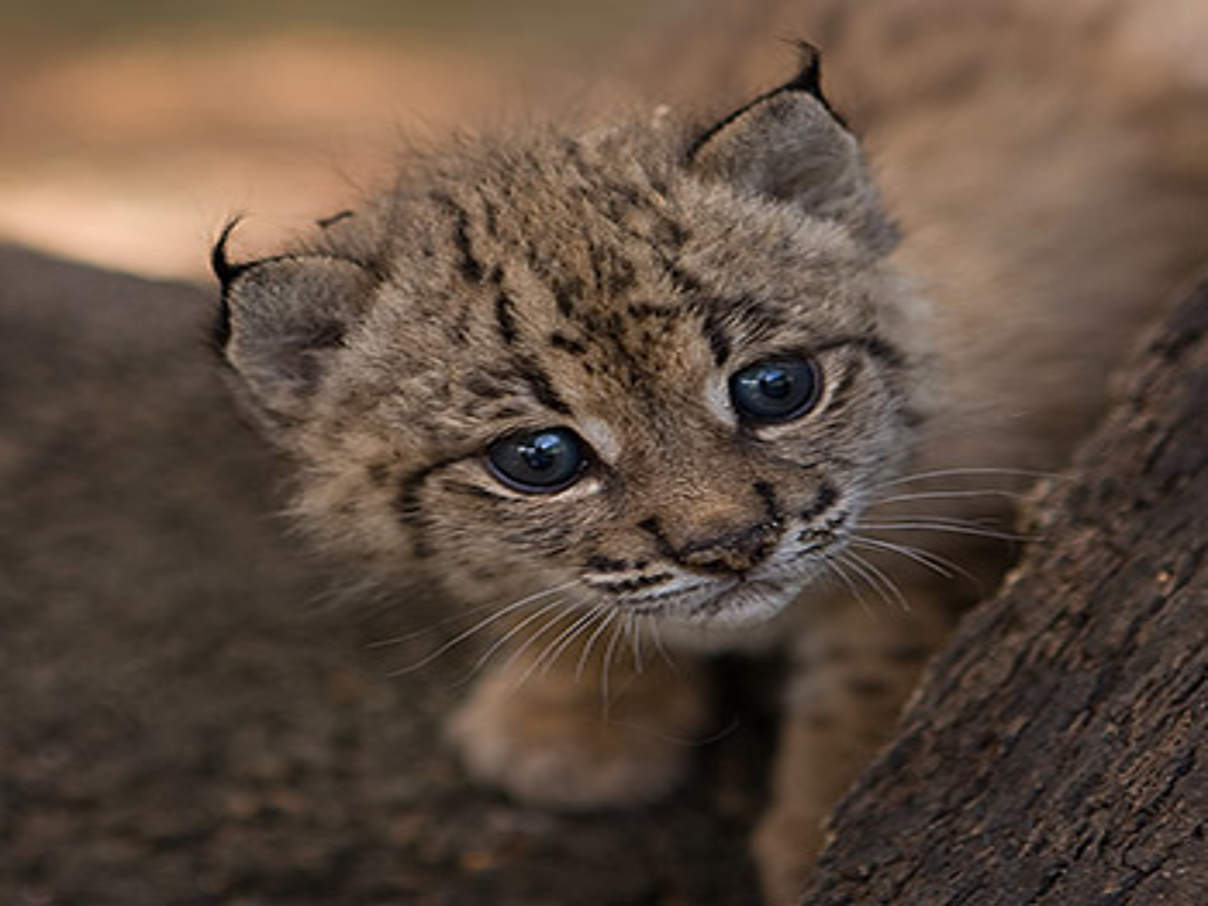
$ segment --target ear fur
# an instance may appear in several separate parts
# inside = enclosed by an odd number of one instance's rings
[[[816,48],[801,42],[802,63],[799,73],[791,80],[745,105],[710,128],[692,144],[688,152],[689,168],[706,178],[722,180],[746,191],[795,204],[811,216],[839,222],[878,255],[888,253],[898,242],[897,230],[881,206],[879,196],[870,179],[857,140],[823,96],[820,83],[820,58]]]
[[[288,255],[240,264],[229,263],[224,249],[234,223],[222,233],[212,255],[214,270],[222,284],[222,302],[213,340],[241,380],[256,413],[274,426],[287,426],[304,415],[328,360],[343,344],[346,334],[361,320],[376,280],[368,270],[351,260],[319,254]]]

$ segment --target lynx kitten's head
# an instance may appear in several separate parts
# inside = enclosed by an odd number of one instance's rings
[[[884,261],[897,239],[871,185],[854,138],[821,98],[816,57],[809,53],[802,74],[702,133],[641,123],[585,138],[546,133],[517,142],[471,144],[414,166],[386,198],[328,222],[311,244],[265,260],[232,265],[221,240],[213,258],[225,292],[218,336],[256,414],[301,465],[297,508],[326,545],[359,552],[377,566],[413,571],[424,566],[464,599],[501,602],[555,587],[586,607],[712,623],[742,623],[780,611],[840,548],[871,489],[901,467],[910,445],[913,350],[902,346],[913,303]]]

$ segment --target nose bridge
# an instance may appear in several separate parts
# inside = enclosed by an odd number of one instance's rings
[[[695,470],[678,480],[674,499],[670,501],[672,512],[663,517],[679,547],[687,546],[711,537],[721,537],[768,520],[767,508],[762,497],[754,489],[755,480],[752,476],[711,473],[707,470]]]
[[[738,455],[693,456],[690,463],[662,464],[662,488],[659,494],[652,493],[637,503],[647,515],[638,525],[654,536],[663,553],[683,565],[707,571],[743,572],[753,567],[772,550],[780,536],[782,524],[774,490]]]

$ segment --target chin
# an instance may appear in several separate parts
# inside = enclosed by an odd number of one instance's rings
[[[656,615],[661,624],[671,624],[705,632],[716,631],[720,633],[733,630],[745,630],[768,623],[784,612],[800,594],[804,583],[766,580],[742,580],[735,579],[725,583],[720,589],[669,605],[664,612]]]

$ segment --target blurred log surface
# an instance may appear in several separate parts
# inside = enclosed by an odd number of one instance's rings
[[[1202,904],[1208,900],[1208,566],[1208,292],[1206,280],[1178,307],[1129,368],[1111,416],[1084,445],[1066,478],[1052,482],[1032,508],[1032,529],[1046,540],[1033,545],[1000,594],[967,618],[908,710],[896,739],[832,816],[833,838],[802,901],[807,906],[854,904],[925,904],[1075,906],[1082,904]]]
[[[216,292],[99,271],[0,245],[0,904],[323,906],[643,906],[647,904],[749,905],[755,881],[744,843],[761,806],[761,780],[770,742],[765,718],[733,707],[733,731],[705,746],[693,781],[667,802],[632,812],[553,816],[470,786],[441,739],[442,720],[462,694],[476,654],[460,645],[423,670],[392,677],[388,673],[428,654],[467,623],[440,623],[439,604],[401,589],[377,608],[337,606],[281,518],[274,486],[285,471],[258,437],[237,421],[204,339]],[[432,626],[382,649],[370,644]]]
[[[168,902],[490,904],[750,903],[754,884],[743,841],[758,813],[767,741],[747,714],[740,729],[706,749],[695,781],[670,802],[635,814],[549,817],[469,788],[436,738],[472,655],[446,658],[428,675],[388,679],[363,646],[399,628],[314,606],[319,590],[295,546],[268,515],[281,504],[270,491],[277,468],[262,444],[235,422],[202,343],[211,293],[85,269],[5,248],[0,258],[0,702],[0,902],[164,903]],[[1208,729],[1208,568],[1203,563],[1208,525],[1208,286],[1202,286],[1147,348],[1112,417],[1035,512],[1043,534],[1002,596],[969,617],[906,718],[899,738],[836,813],[837,834],[807,897],[807,904],[1198,904],[1208,889],[1208,791],[1203,742]],[[420,652],[393,654],[393,667]]]

